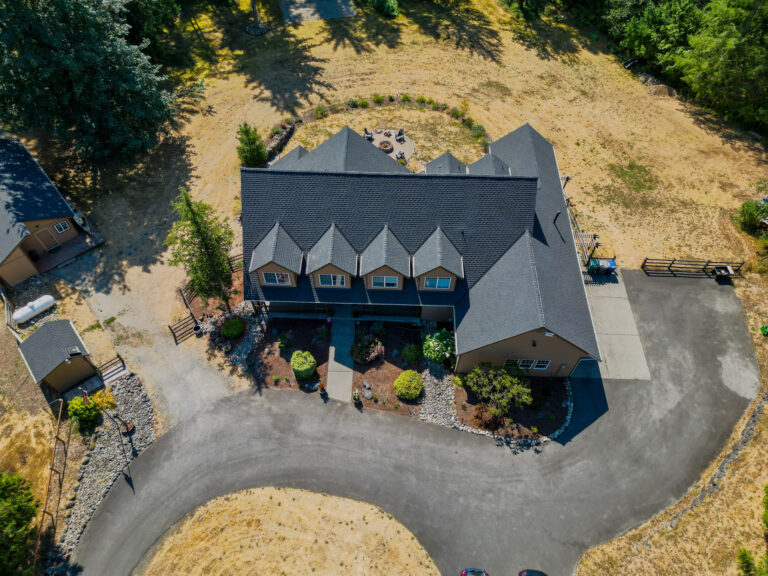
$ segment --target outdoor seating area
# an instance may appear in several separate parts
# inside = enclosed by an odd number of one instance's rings
[[[372,131],[364,128],[364,137],[375,146],[388,154],[392,155],[396,160],[406,162],[412,157],[415,152],[415,145],[413,141],[406,136],[403,129],[396,130],[381,128]]]

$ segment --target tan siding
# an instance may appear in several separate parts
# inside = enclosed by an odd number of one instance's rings
[[[69,365],[65,362],[60,365],[50,374],[43,381],[50,387],[59,392],[64,392],[92,375],[96,374],[96,370],[86,357],[80,356],[71,359]]]
[[[345,287],[337,287],[323,286],[322,288],[335,288],[342,289],[351,287],[351,279],[349,274],[339,268],[329,264],[317,270],[310,275],[314,287],[320,287],[319,278],[317,277],[321,274],[332,274],[346,277],[345,278]]]
[[[74,238],[78,235],[79,231],[72,218],[58,218],[54,219],[31,220],[24,223],[33,236],[38,232],[47,228],[55,240],[59,245]],[[67,221],[70,227],[68,231],[60,234],[55,230],[54,225],[62,221]],[[37,250],[44,249],[38,240],[35,244]],[[26,237],[25,242],[25,246],[30,239]]]
[[[386,266],[384,266],[366,275],[366,284],[368,289],[379,290],[399,290],[403,288],[403,276],[397,272]],[[398,279],[398,284],[397,288],[374,288],[372,284],[372,276],[396,276]]]
[[[0,266],[0,278],[9,285],[13,286],[37,274],[37,270],[32,262],[21,248],[17,247]]]
[[[258,282],[262,285],[264,285],[262,273],[265,272],[283,272],[289,274],[290,286],[295,287],[296,285],[296,274],[289,270],[278,265],[274,263],[270,263],[256,270],[258,278]]]
[[[568,376],[581,358],[587,357],[586,353],[557,336],[547,337],[544,330],[535,330],[519,336],[501,341],[460,355],[457,362],[457,372],[468,372],[476,365],[483,362],[487,362],[496,365],[502,365],[508,359],[550,360],[550,367],[546,370],[531,370],[530,375],[535,376]],[[537,346],[531,345],[534,340]]]
[[[442,292],[451,291],[455,289],[457,276],[441,267],[438,267],[425,274],[422,275],[417,278],[417,286],[419,290],[426,291],[435,291]],[[424,287],[424,279],[427,277],[447,277],[451,279],[450,288],[448,289],[432,289]]]

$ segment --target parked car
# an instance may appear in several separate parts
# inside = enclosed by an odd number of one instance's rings
[[[488,572],[484,570],[475,568],[464,569],[461,573],[461,576],[491,576]]]
[[[544,572],[537,570],[532,570],[528,569],[530,570],[524,570],[520,572],[519,571],[519,576],[547,576]]]

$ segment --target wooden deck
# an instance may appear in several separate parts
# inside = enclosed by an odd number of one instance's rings
[[[45,273],[55,268],[72,260],[76,257],[104,243],[103,239],[98,233],[94,232],[88,234],[81,232],[77,237],[62,244],[52,252],[48,252],[41,256],[35,265],[39,273]]]

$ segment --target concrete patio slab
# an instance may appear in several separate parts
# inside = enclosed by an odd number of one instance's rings
[[[598,365],[600,377],[608,379],[627,380],[650,380],[651,376],[621,270],[616,275],[593,279],[585,275],[586,290],[592,313],[602,360]],[[588,361],[583,363],[574,373],[574,377],[582,377],[579,372],[586,370],[593,372],[594,368],[587,368]]]
[[[353,360],[351,354],[351,348],[354,341],[355,321],[351,319],[337,319],[333,321],[331,332],[331,338],[326,388],[330,399],[350,403],[353,383]]]

